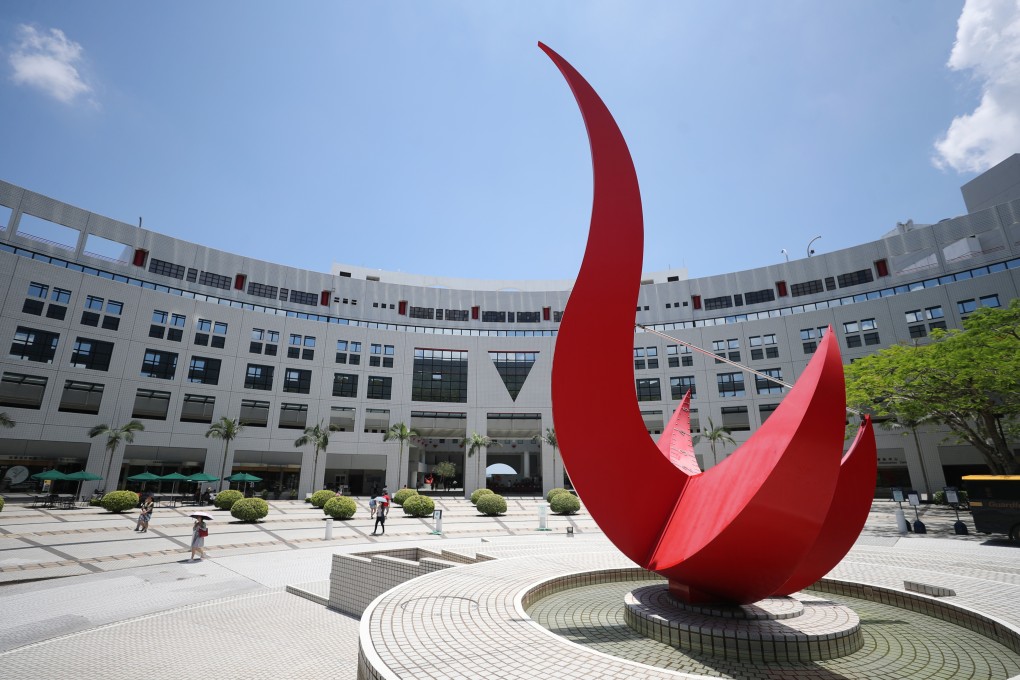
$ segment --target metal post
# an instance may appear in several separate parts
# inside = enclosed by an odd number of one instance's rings
[[[333,536],[333,524],[334,520],[331,518],[326,519],[325,532],[325,540],[332,540]]]
[[[550,531],[547,525],[547,521],[549,505],[547,502],[543,501],[538,503],[538,510],[539,524],[538,531]]]

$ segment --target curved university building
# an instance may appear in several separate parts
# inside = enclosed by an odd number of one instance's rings
[[[420,483],[437,461],[456,463],[458,488],[475,489],[486,465],[502,461],[518,472],[496,480],[524,492],[563,485],[562,463],[540,436],[552,427],[549,384],[556,333],[571,282],[489,282],[417,276],[336,265],[330,274],[301,270],[218,251],[88,212],[0,181],[0,284],[4,289],[0,335],[0,409],[18,424],[0,431],[0,477],[5,487],[43,469],[82,470],[123,480],[140,472],[251,472],[272,492],[340,485],[357,494]],[[974,308],[1005,305],[1018,294],[1020,275],[1020,155],[1015,155],[963,187],[968,214],[931,225],[901,224],[882,238],[844,250],[746,271],[689,280],[682,269],[645,275],[635,321],[790,383],[797,379],[826,327],[834,327],[845,362],[902,340],[925,341],[932,328],[956,328]],[[634,333],[635,389],[648,431],[658,436],[687,389],[692,389],[692,430],[712,423],[729,427],[738,443],[765,420],[783,398],[784,388],[651,333]],[[935,490],[967,473],[986,471],[980,455],[969,447],[945,442],[945,432],[926,431],[916,440],[879,429],[879,485]],[[98,424],[121,425],[136,418],[146,427],[108,460],[103,437],[89,438],[86,431]],[[324,454],[294,444],[305,428],[321,423],[338,426]],[[223,441],[205,435],[222,415],[245,424],[224,457]],[[404,450],[382,435],[393,423],[406,423],[420,434]],[[467,457],[461,442],[476,431],[500,442],[482,455]],[[598,395],[592,395],[592,428],[613,427],[612,414],[598,414]],[[598,328],[592,328],[591,371],[599,371]],[[705,467],[715,463],[707,442],[696,450]],[[625,464],[605,474],[627,475]]]

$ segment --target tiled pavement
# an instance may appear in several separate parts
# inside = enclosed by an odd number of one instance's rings
[[[445,537],[430,536],[431,523],[391,516],[384,539],[370,538],[371,524],[362,508],[352,522],[334,522],[334,541],[325,542],[322,513],[298,502],[275,502],[268,521],[256,527],[215,520],[207,543],[212,560],[185,564],[190,531],[187,510],[158,509],[148,535],[132,533],[133,519],[89,509],[40,511],[8,504],[0,516],[0,583],[0,644],[0,678],[135,678],[142,667],[162,677],[299,677],[322,671],[336,678],[355,678],[359,622],[282,591],[285,584],[320,583],[327,580],[331,554],[398,545],[478,546],[480,536],[500,536],[484,550],[554,555],[567,546],[579,551],[586,544],[607,550],[588,516],[551,519],[552,533],[538,533],[535,500],[512,501],[508,516],[495,520],[479,516],[463,501],[443,500]],[[899,537],[890,519],[891,504],[879,502],[863,537],[834,575],[900,586],[907,579],[946,585],[975,606],[1011,617],[1015,626],[1020,613],[1020,550],[982,536],[952,537],[953,514],[930,508],[925,519],[929,535]],[[456,586],[467,596],[476,585],[468,578]],[[567,524],[575,526],[577,539],[563,537]],[[425,676],[445,670],[437,659]],[[472,631],[463,620],[452,632]]]

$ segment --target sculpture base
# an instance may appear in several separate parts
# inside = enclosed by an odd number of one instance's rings
[[[690,604],[673,598],[666,583],[636,588],[625,596],[625,619],[630,627],[644,635],[691,653],[709,655],[729,660],[750,661],[802,662],[839,658],[857,652],[863,645],[859,617],[849,608],[821,597],[800,593],[787,597],[773,597],[748,605]]]

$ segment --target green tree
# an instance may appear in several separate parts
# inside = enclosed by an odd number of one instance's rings
[[[237,437],[244,427],[237,419],[231,419],[221,415],[219,420],[211,425],[205,434],[206,438],[222,439],[224,443],[223,450],[223,454],[219,476],[220,478],[220,489],[222,490],[226,470],[225,467],[227,459],[230,442]]]
[[[544,443],[552,447],[553,452],[552,461],[553,471],[555,475],[556,463],[556,456],[558,448],[558,442],[555,430],[554,428],[546,428],[545,433],[543,434],[538,434],[531,438],[533,442],[541,444]],[[554,480],[554,483],[562,483],[562,480]]]
[[[314,448],[314,454],[312,476],[312,487],[315,488],[318,484],[318,476],[317,465],[320,452],[326,450],[328,446],[330,437],[330,433],[340,431],[340,427],[332,423],[327,426],[322,420],[318,424],[312,427],[306,427],[302,436],[295,440],[294,446],[299,448],[308,444],[312,444]]]
[[[6,412],[0,412],[0,428],[13,428],[17,423],[12,419],[9,416]]]
[[[450,461],[443,461],[435,464],[432,469],[433,474],[440,476],[441,482],[441,487],[445,486],[445,480],[454,478],[456,474],[456,465]]]
[[[88,437],[92,438],[103,435],[107,435],[103,465],[104,479],[109,485],[113,457],[122,442],[126,444],[134,442],[134,433],[145,429],[144,424],[137,420],[133,420],[126,424],[118,427],[103,424],[97,425],[88,430]],[[118,480],[112,480],[115,489]],[[109,460],[105,460],[108,454]]]
[[[724,448],[729,444],[736,444],[727,427],[723,426],[715,426],[710,416],[708,419],[708,428],[703,430],[701,433],[692,437],[692,443],[696,445],[703,439],[709,442],[710,448],[712,452],[713,464],[718,462],[717,453],[717,446],[720,445]]]
[[[468,459],[478,453],[476,460],[476,478],[478,481],[479,488],[484,488],[484,481],[481,476],[481,470],[480,466],[481,460],[481,452],[485,449],[491,447],[499,446],[498,442],[485,435],[481,435],[476,432],[472,432],[470,436],[462,441],[462,445],[466,448]],[[465,483],[465,493],[468,487]]]
[[[402,461],[404,447],[414,438],[420,436],[416,430],[409,428],[402,422],[391,425],[384,435],[383,441],[397,441],[399,445],[397,473],[398,471],[398,484],[402,484],[406,483],[407,474]]]
[[[963,321],[963,330],[935,331],[927,344],[895,345],[858,360],[846,368],[847,405],[880,417],[890,417],[907,427],[927,420],[948,428],[959,442],[969,444],[979,451],[993,474],[1006,474],[1020,470],[1020,457],[1011,450],[1008,442],[1017,438],[1020,412],[1020,305],[1020,299],[1013,299],[1008,308],[981,308]]]

